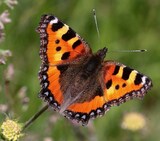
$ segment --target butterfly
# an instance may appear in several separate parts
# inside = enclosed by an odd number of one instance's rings
[[[40,35],[40,51],[41,65],[39,73],[39,76],[41,88],[39,95],[43,100],[47,102],[49,106],[53,107],[53,109],[69,119],[74,122],[86,125],[90,119],[94,119],[99,116],[103,115],[113,106],[119,105],[131,99],[136,98],[142,99],[147,92],[152,86],[152,82],[150,78],[135,70],[120,63],[113,61],[105,61],[104,59],[108,50],[106,47],[97,51],[96,53],[92,53],[92,51],[88,44],[71,28],[65,24],[56,17],[52,15],[43,15],[39,24],[37,31]]]

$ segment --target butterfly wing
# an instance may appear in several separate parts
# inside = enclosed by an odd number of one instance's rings
[[[88,46],[86,42],[74,31],[67,25],[62,22],[56,17],[52,15],[43,15],[41,19],[40,23],[37,29],[37,31],[40,35],[40,57],[42,61],[41,68],[40,66],[39,76],[41,87],[42,88],[40,92],[39,96],[49,103],[55,110],[59,111],[61,103],[62,103],[63,99],[63,95],[61,91],[60,76],[66,68],[66,65],[71,64],[77,62],[79,62],[75,60],[79,60],[81,56],[85,56],[86,55],[91,54],[91,50]]]
[[[151,79],[135,70],[128,67],[122,64],[111,61],[106,61],[104,65],[104,87],[105,85],[104,93],[104,97],[108,104],[112,106],[114,105],[118,105],[130,99],[137,98],[138,98],[142,99],[147,91],[149,90],[152,85]]]
[[[105,112],[109,110],[111,106],[113,106],[118,105],[127,101],[128,100],[135,98],[143,98],[145,94],[151,88],[152,84],[151,79],[146,76],[133,69],[130,68],[122,64],[111,61],[105,61],[104,64],[102,71],[101,77],[100,79],[101,87],[103,91],[97,91],[97,93],[93,99],[89,101],[87,101],[83,103],[77,103],[73,104],[70,106],[68,108],[65,112],[65,114],[69,119],[74,120],[77,122],[81,122],[83,126],[84,125],[87,124],[90,118],[94,119],[96,117],[104,115]]]
[[[40,51],[40,56],[42,60],[43,63],[48,64],[53,66],[55,65],[64,64],[68,62],[69,61],[70,62],[74,60],[80,56],[91,52],[91,50],[88,46],[86,42],[81,39],[79,35],[67,25],[62,22],[56,17],[52,15],[44,15],[43,17],[42,15],[41,21],[36,31],[40,33],[40,44],[41,42]]]

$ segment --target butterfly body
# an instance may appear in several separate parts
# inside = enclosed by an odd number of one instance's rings
[[[130,99],[135,98],[143,98],[145,94],[152,85],[151,79],[141,73],[124,65],[113,61],[104,61],[107,52],[107,48],[101,49],[94,54],[88,44],[73,30],[54,16],[50,15],[43,15],[40,24],[37,30],[40,34],[41,43],[40,50],[40,55],[42,62],[41,68],[39,74],[40,81],[42,89],[41,88],[40,97],[44,100],[57,111],[73,121],[80,122],[84,125],[87,124],[90,118],[95,118],[104,114],[112,106],[118,105]]]
[[[106,48],[102,49],[104,50],[99,50],[98,52],[93,55],[92,52],[90,55],[82,56],[80,58],[76,63],[74,60],[74,64],[70,64],[66,65],[64,64],[60,66],[58,66],[58,69],[62,72],[59,78],[60,79],[59,81],[61,85],[61,89],[64,98],[61,107],[61,112],[74,103],[81,103],[85,102],[90,101],[97,95],[103,96],[103,86],[101,85],[103,81],[103,76],[102,78],[103,72],[102,70],[103,66],[103,60],[106,54]]]

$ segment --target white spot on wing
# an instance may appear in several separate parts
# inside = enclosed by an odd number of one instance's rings
[[[58,106],[56,102],[54,102],[54,106],[58,107],[56,106]]]
[[[81,118],[85,120],[86,119],[86,115],[83,115]]]
[[[44,95],[48,96],[49,94],[48,90],[47,92],[44,93]]]
[[[46,81],[44,84],[45,89],[48,85],[48,83]]]
[[[50,23],[51,25],[59,22],[58,21],[58,20],[55,16],[55,19],[51,20]]]
[[[51,102],[52,100],[53,102],[53,98],[51,97],[49,97]]]
[[[92,113],[91,111],[90,116],[94,116],[95,115],[93,111]]]
[[[45,67],[44,66],[43,71],[46,71],[47,69],[47,67]]]
[[[43,75],[43,80],[46,80],[47,76],[45,75]]]
[[[80,114],[76,114],[75,116],[76,118],[80,117]]]
[[[145,84],[146,82],[146,76],[143,76],[142,79],[142,84]]]
[[[99,108],[97,111],[97,114],[101,113],[101,110]]]

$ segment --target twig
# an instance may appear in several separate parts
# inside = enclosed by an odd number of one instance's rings
[[[26,122],[22,129],[22,132],[24,130],[33,122],[44,112],[48,109],[49,105],[48,104],[46,105],[41,109],[39,110],[41,111],[39,111],[32,117]]]

